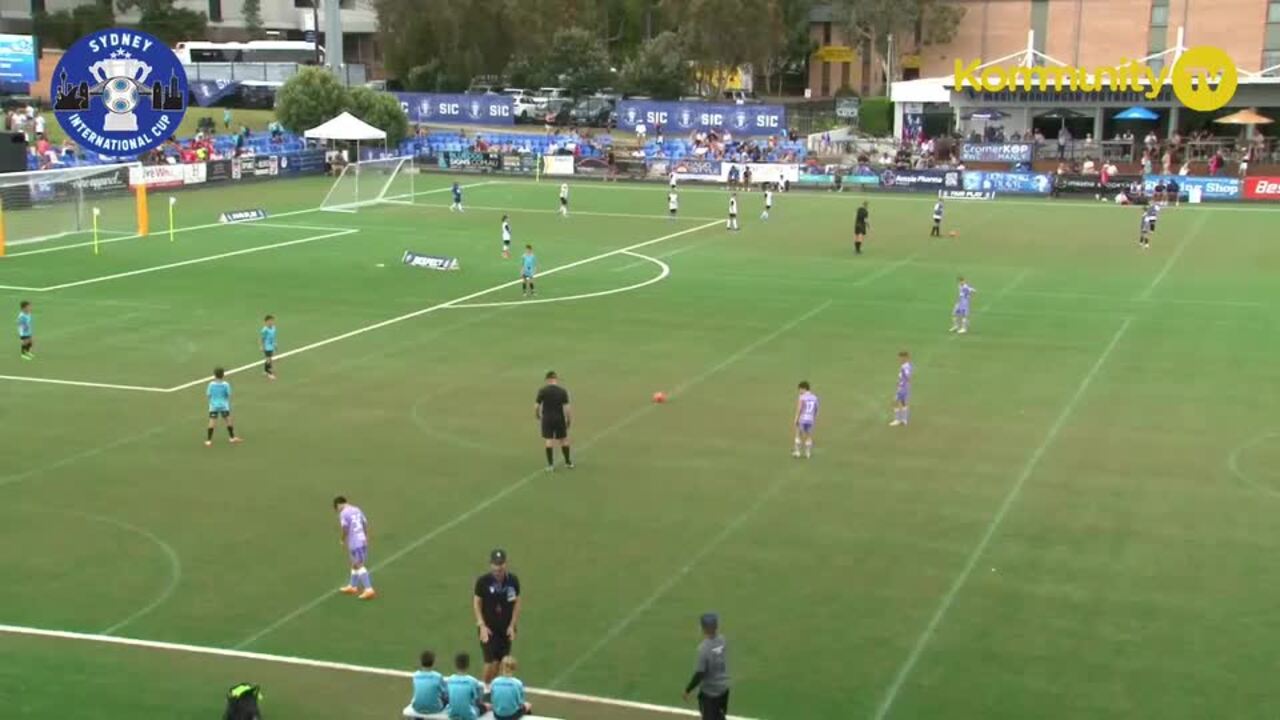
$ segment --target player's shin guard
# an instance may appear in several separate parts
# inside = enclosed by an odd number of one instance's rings
[[[207,440],[212,440],[212,438],[214,433],[214,429],[211,425],[207,430]]]
[[[571,450],[569,445],[563,445],[561,449],[564,460],[567,465],[572,465],[571,454]]]
[[[855,247],[855,254],[861,254],[862,248],[862,241],[855,241],[854,245]]]
[[[233,425],[228,424],[226,429],[230,438],[234,439],[236,437],[234,427]]]
[[[550,467],[554,465],[554,453],[552,447],[546,447],[545,451],[547,466]]]

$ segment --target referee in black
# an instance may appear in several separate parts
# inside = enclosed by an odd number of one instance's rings
[[[474,589],[473,608],[484,660],[483,680],[486,687],[498,676],[501,661],[510,654],[512,644],[516,637],[521,608],[521,590],[518,578],[507,569],[507,553],[501,549],[494,549],[490,555],[490,571],[477,578]]]
[[[861,254],[863,242],[868,231],[869,210],[867,201],[863,201],[856,213],[854,233],[854,244],[855,254]]]
[[[546,383],[538,392],[535,401],[535,417],[540,421],[548,471],[554,471],[554,447],[559,446],[562,452],[566,467],[572,469],[573,465],[568,434],[572,419],[569,394],[559,383],[557,374],[552,370],[545,375]]]

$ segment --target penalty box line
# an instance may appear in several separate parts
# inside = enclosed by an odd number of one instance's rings
[[[442,310],[459,306],[471,300],[488,294],[520,285],[524,281],[515,279],[414,311],[390,318],[278,354],[273,357],[278,360],[297,355],[383,328]],[[636,250],[707,229],[720,224],[723,220],[715,220],[706,223],[558,266],[539,273],[538,277],[554,274],[614,256],[629,254]],[[205,376],[192,381],[164,389],[163,392],[177,392],[201,385],[210,381],[212,376]],[[228,376],[261,367],[261,359],[224,371]]]
[[[103,634],[97,634],[0,624],[0,634],[51,639],[69,640],[173,652],[177,652],[296,666],[322,670],[348,672],[397,678],[407,680],[414,675],[408,671],[297,657],[223,648],[134,638]],[[555,699],[687,717],[699,717],[699,713],[689,709],[546,689],[526,688],[527,693]],[[730,720],[752,720],[739,716],[730,716]]]

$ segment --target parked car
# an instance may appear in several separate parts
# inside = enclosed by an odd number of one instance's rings
[[[557,87],[543,87],[538,89],[534,96],[534,100],[542,111],[557,111],[559,107],[569,100],[568,92],[565,88]]]
[[[725,90],[722,94],[722,102],[729,102],[737,104],[752,104],[761,102],[752,91],[740,90]]]
[[[538,104],[530,91],[519,88],[506,88],[501,93],[512,97],[513,103],[512,113],[516,122],[532,122],[536,120],[540,113]]]
[[[498,88],[493,85],[480,83],[480,84],[473,83],[465,92],[465,94],[472,95],[489,95],[498,94]]]
[[[572,124],[607,128],[616,125],[616,103],[610,99],[599,97],[590,97],[582,100],[572,107],[569,114],[569,119]]]

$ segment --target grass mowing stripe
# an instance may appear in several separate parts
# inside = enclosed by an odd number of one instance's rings
[[[895,676],[874,716],[875,720],[882,720],[888,716],[901,690],[956,598],[967,582],[1023,488],[1045,454],[1065,425],[1086,392],[1132,323],[1132,318],[1126,318],[1119,327],[1056,418],[1038,447],[1034,450],[1000,505],[977,544],[971,552],[964,566],[943,597],[938,607]]]
[[[447,531],[463,523],[489,507],[522,488],[534,479],[547,473],[540,469],[527,474],[448,522],[421,536],[398,550],[370,568],[374,572],[379,571]],[[674,397],[733,364],[756,349],[812,317],[831,305],[828,300],[747,346],[738,350],[725,359],[677,387],[670,395]],[[243,649],[335,596],[331,589],[293,610],[235,645],[235,649]],[[607,426],[580,447],[580,451],[588,449],[618,430],[624,428],[653,410],[654,405],[648,404]]]
[[[648,214],[586,211],[570,211],[569,218],[576,216],[603,217],[673,221],[719,221],[723,219],[701,216],[690,216],[678,217],[673,219],[668,215],[657,213]],[[525,213],[559,214],[559,210],[554,209],[486,206],[468,205],[466,209],[509,213],[513,215]],[[443,210],[451,206],[422,203],[415,206]]]
[[[274,356],[279,360],[370,332],[385,327],[458,305],[496,291],[520,285],[523,279],[509,281],[415,311],[391,318],[297,348]],[[539,274],[544,276],[567,270],[613,256],[622,254],[709,228],[721,222],[717,220],[621,248],[591,256],[546,270]],[[181,391],[211,381],[211,377],[207,376],[169,388],[167,392]],[[228,376],[261,366],[261,359],[225,371]]]
[[[641,264],[648,263],[656,264],[659,269],[659,274],[646,280],[626,286],[593,292],[564,296],[545,298],[525,298],[521,300],[504,301],[485,303],[464,303],[451,306],[450,309],[466,309],[532,305],[582,300],[618,294],[635,290],[657,283],[667,278],[670,274],[671,270],[668,264],[656,258],[628,251],[621,254],[640,259],[636,261]]]
[[[315,668],[409,679],[414,675],[409,671],[239,650],[97,634],[0,624],[0,634],[68,640],[214,656]],[[573,693],[526,687],[526,693],[571,701],[689,717],[699,717],[699,713],[689,709]],[[752,720],[739,716],[729,716],[728,720]]]
[[[1147,287],[1135,299],[1142,301],[1149,300],[1155,289],[1169,273],[1187,248],[1203,228],[1209,215],[1201,214],[1197,218],[1191,229],[1186,233],[1166,262],[1159,273],[1155,276]]]

